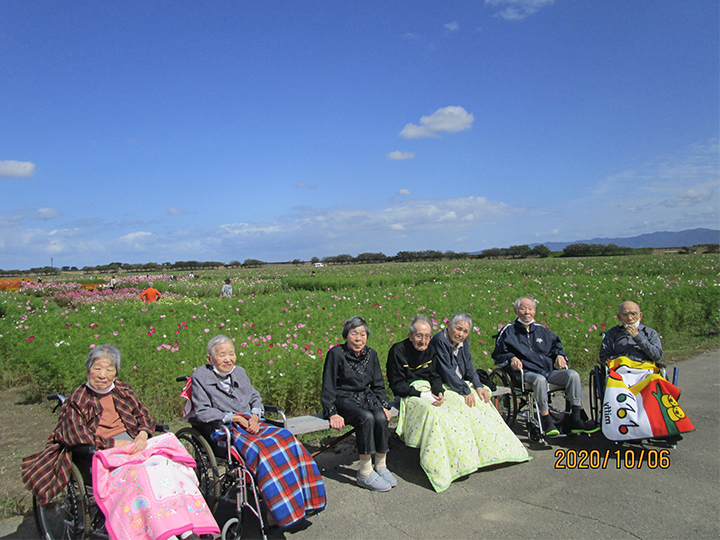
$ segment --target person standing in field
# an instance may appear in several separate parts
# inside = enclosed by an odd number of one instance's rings
[[[148,282],[148,287],[141,294],[141,300],[146,303],[151,303],[156,301],[160,299],[161,294],[158,290],[153,287],[153,282]]]
[[[229,278],[228,278],[224,280],[224,283],[221,289],[221,293],[223,297],[231,297],[232,295],[232,286]]]
[[[619,305],[617,317],[622,323],[608,330],[603,339],[600,352],[600,360],[604,361],[623,356],[641,362],[646,361],[657,362],[661,360],[663,355],[662,346],[658,332],[641,324],[642,314],[638,304],[627,300]]]
[[[539,407],[543,430],[547,436],[559,435],[559,430],[549,413],[548,396],[548,383],[564,387],[567,398],[571,403],[570,428],[573,433],[592,433],[599,430],[598,426],[582,418],[581,381],[579,374],[574,370],[567,368],[568,359],[558,336],[544,327],[535,323],[537,301],[530,297],[520,297],[512,304],[517,318],[514,323],[506,325],[498,335],[492,357],[498,367],[508,366],[515,371],[523,370],[524,382],[532,386]]]

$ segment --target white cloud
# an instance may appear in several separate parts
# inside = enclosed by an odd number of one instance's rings
[[[141,230],[121,221],[107,222],[97,219],[87,219],[65,224],[65,228],[44,229],[24,227],[22,216],[0,216],[0,258],[5,268],[28,268],[40,265],[46,258],[53,257],[58,265],[94,265],[117,261],[132,263],[153,261],[158,262],[182,260],[217,260],[227,262],[240,258],[256,258],[267,261],[279,261],[337,254],[376,251],[391,253],[407,249],[444,249],[455,238],[466,236],[469,243],[453,249],[474,250],[479,232],[485,227],[506,225],[516,207],[479,197],[422,200],[400,197],[383,204],[365,208],[337,207],[326,208],[296,207],[292,213],[265,222],[238,222],[203,228],[180,228],[167,231],[160,223],[146,222]],[[523,210],[523,215],[532,215],[531,211]],[[410,190],[402,190],[402,194],[410,195]]]
[[[173,206],[168,209],[167,214],[171,216],[179,216],[184,215],[188,213],[186,210],[179,209]]]
[[[399,135],[404,138],[439,137],[439,133],[443,132],[452,133],[470,129],[474,120],[474,116],[466,111],[463,107],[457,106],[450,106],[439,109],[429,116],[423,116],[420,120],[420,126],[410,123],[405,126]]]
[[[31,162],[25,162],[10,160],[6,160],[4,161],[0,160],[0,177],[21,178],[29,178],[33,176],[35,169],[35,164]]]
[[[505,8],[500,11],[496,12],[494,16],[502,18],[506,20],[522,20],[535,13],[544,7],[554,4],[555,0],[485,0],[485,4],[498,8]]]
[[[713,139],[704,144],[695,144],[669,155],[662,156],[605,178],[589,191],[586,197],[565,202],[563,236],[572,231],[572,237],[563,237],[564,242],[576,239],[603,237],[628,237],[659,231],[676,231],[695,228],[717,228],[720,221],[720,191],[717,186],[720,175],[720,147],[717,140]],[[537,230],[553,230],[555,216],[549,214],[546,221],[536,222]]]
[[[52,208],[47,207],[43,208],[39,208],[33,215],[33,219],[38,220],[46,220],[58,217],[61,215],[60,212]]]
[[[302,182],[301,182],[297,184],[296,185],[295,187],[300,189],[315,190],[317,186],[313,184],[314,185],[307,185],[306,183]]]
[[[444,29],[445,27],[448,31],[453,32],[457,31],[459,28],[459,24],[455,21],[445,24],[444,25]]]
[[[123,236],[117,239],[121,242],[127,243],[131,243],[148,238],[153,234],[149,232],[135,232]]]
[[[232,236],[240,235],[245,236],[251,235],[270,234],[278,233],[282,231],[282,227],[278,224],[267,224],[234,223],[236,224],[226,224],[221,226],[220,229]]]
[[[397,150],[387,154],[387,158],[394,160],[409,160],[415,158],[415,153],[407,151],[403,152]]]
[[[713,194],[713,190],[706,188],[700,188],[698,189],[690,189],[674,196],[666,200],[663,204],[668,208],[696,206],[696,205],[701,204],[711,199]]]
[[[412,192],[408,189],[400,189],[398,193],[401,195],[408,196],[412,195]]]

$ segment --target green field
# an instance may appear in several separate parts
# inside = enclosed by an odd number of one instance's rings
[[[182,277],[172,283],[154,275],[155,285],[165,296],[160,302],[146,306],[138,301],[146,279],[121,277],[118,291],[85,291],[71,281],[48,282],[13,292],[0,292],[0,387],[30,384],[35,398],[52,391],[69,392],[84,381],[84,360],[91,346],[109,342],[118,346],[124,355],[120,378],[129,382],[159,421],[177,419],[182,406],[176,377],[205,362],[205,345],[210,337],[222,332],[235,340],[239,361],[267,402],[281,404],[290,414],[319,411],[320,377],[327,348],[341,342],[342,321],[353,315],[364,316],[372,332],[367,345],[376,349],[383,363],[390,345],[406,337],[409,320],[417,313],[427,314],[438,331],[455,311],[468,311],[475,319],[469,342],[477,367],[492,367],[493,337],[501,326],[514,319],[510,303],[521,295],[533,295],[539,302],[536,319],[560,336],[573,365],[585,377],[599,350],[602,331],[614,325],[617,306],[622,300],[638,301],[644,314],[643,322],[660,332],[669,361],[720,344],[715,328],[720,310],[720,258],[716,255],[648,256],[571,259],[478,260],[426,263],[334,266],[316,269],[316,277],[310,277],[310,267],[269,267],[204,273],[201,279]],[[231,298],[219,298],[221,281],[231,276],[235,295]]]

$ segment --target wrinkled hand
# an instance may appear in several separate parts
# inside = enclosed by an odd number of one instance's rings
[[[444,402],[444,394],[440,392],[437,396],[433,394],[432,397],[436,400],[431,404],[434,406],[441,406]]]
[[[475,405],[475,398],[473,392],[469,394],[464,396],[465,402],[467,406],[472,407]]]
[[[638,335],[639,331],[634,325],[628,325],[624,327],[626,332],[630,337],[634,338]]]
[[[523,364],[521,360],[517,357],[513,357],[511,360],[510,364],[511,368],[517,371],[518,371],[523,368]]]
[[[259,431],[259,419],[257,415],[252,415],[249,421],[244,415],[236,414],[232,416],[232,421],[240,425],[240,427],[246,431],[251,434],[257,434]]]
[[[476,391],[480,399],[486,403],[490,402],[491,394],[487,389],[483,387],[484,388],[477,388]]]
[[[345,427],[345,422],[343,417],[339,415],[335,414],[337,415],[333,415],[329,418],[330,426],[331,428],[339,430]]]
[[[255,434],[259,433],[259,418],[257,414],[253,414],[250,419],[248,423],[247,431],[251,434]]]
[[[391,418],[391,410],[389,409],[383,409],[383,411],[385,414],[387,421],[389,422]]]
[[[134,440],[132,444],[131,453],[134,454],[139,452],[143,450],[147,447],[148,433],[145,431],[140,431],[138,435]]]
[[[567,360],[564,356],[560,355],[559,354],[556,358],[555,363],[555,368],[558,369],[564,369],[567,365]]]

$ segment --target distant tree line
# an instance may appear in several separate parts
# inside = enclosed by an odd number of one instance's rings
[[[636,251],[632,248],[626,247],[621,247],[614,244],[609,244],[605,245],[601,244],[594,244],[579,243],[575,244],[570,244],[564,248],[561,257],[584,257],[628,255]]]
[[[429,250],[417,251],[400,251],[394,256],[388,256],[381,252],[369,252],[361,253],[354,257],[348,254],[322,257],[312,257],[309,262],[313,264],[321,263],[328,265],[365,264],[391,262],[414,262],[469,259],[508,259],[545,258],[552,255],[551,249],[541,243],[531,248],[525,244],[511,246],[507,248],[488,248],[475,255],[463,252]],[[177,261],[173,263],[167,262],[160,264],[152,262],[133,264],[118,262],[102,265],[81,267],[82,272],[96,274],[109,273],[154,273],[161,272],[209,270],[220,268],[255,268],[263,266],[265,262],[258,259],[245,259],[242,263],[236,259],[227,264],[217,261]],[[558,256],[565,257],[582,257],[613,256],[647,254],[652,252],[652,248],[629,248],[615,245],[578,243],[567,245]],[[79,271],[76,266],[64,266],[60,268],[46,266],[24,270],[0,270],[0,276],[53,275],[62,272]],[[673,252],[678,254],[711,253],[720,253],[720,244],[700,244],[690,247],[682,247]],[[296,258],[287,264],[301,265],[306,263]]]
[[[492,248],[484,250],[481,253],[482,257],[490,259],[509,258],[516,259],[534,257],[545,258],[551,256],[551,250],[541,243],[531,248],[527,245],[515,245],[508,248]]]

